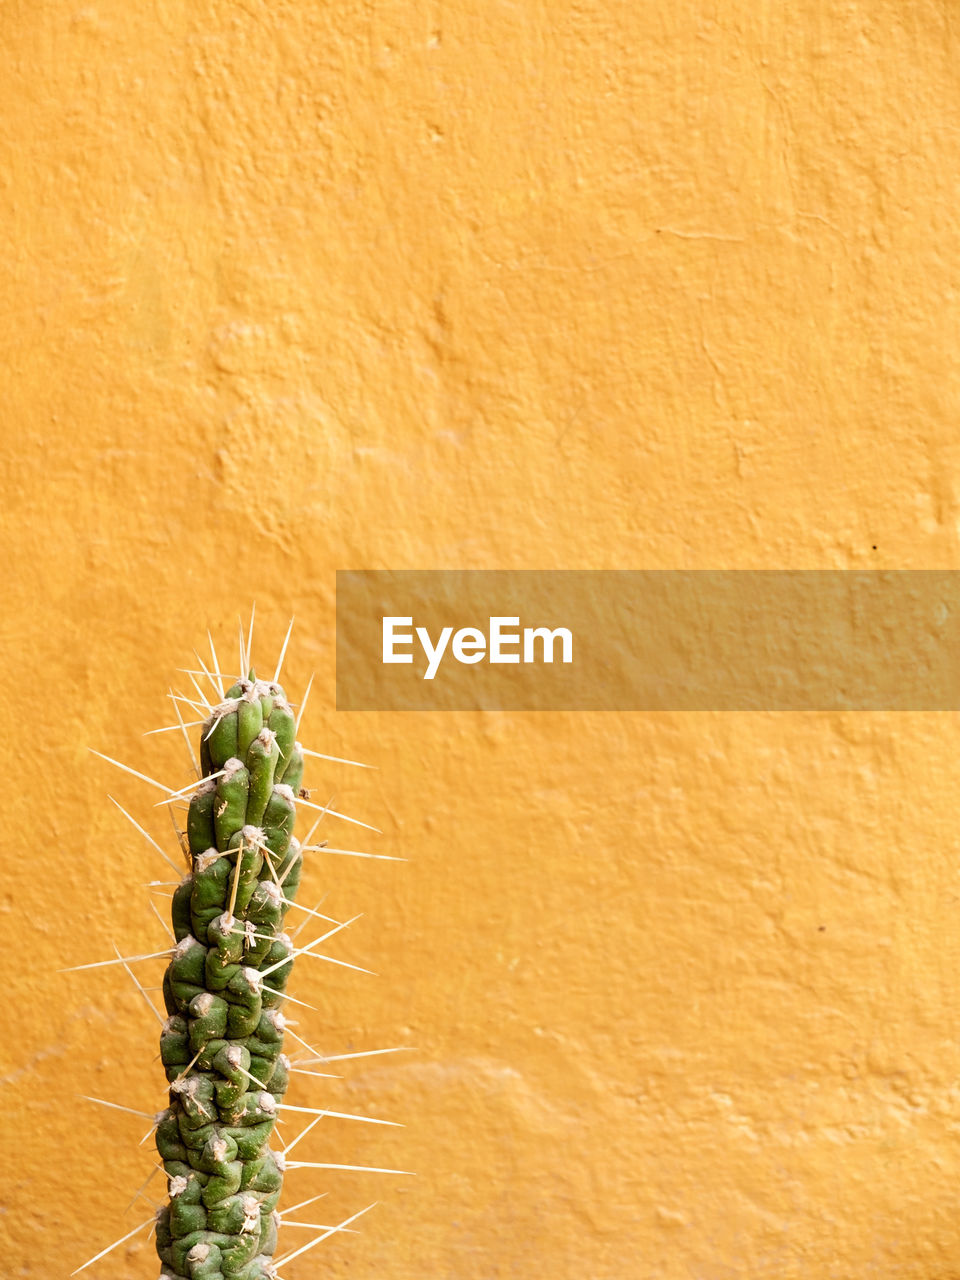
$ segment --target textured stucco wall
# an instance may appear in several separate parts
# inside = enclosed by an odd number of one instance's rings
[[[412,861],[318,863],[305,886],[333,915],[365,911],[340,952],[382,976],[298,970],[304,1022],[331,1052],[410,1043],[417,1052],[355,1065],[316,1099],[406,1122],[402,1131],[323,1121],[313,1158],[417,1169],[416,1180],[301,1174],[301,1198],[328,1187],[324,1221],[382,1199],[362,1230],[292,1264],[288,1279],[839,1280],[960,1276],[960,840],[956,823],[960,735],[951,715],[337,715],[333,709],[333,577],[336,567],[960,567],[959,18],[950,0],[849,0],[844,4],[606,0],[77,3],[0,5],[0,284],[3,633],[8,698],[2,903],[7,985],[0,1066],[6,1170],[0,1182],[0,1272],[10,1276],[63,1276],[150,1210],[123,1210],[150,1168],[139,1119],[86,1106],[75,1095],[112,1096],[149,1112],[162,1104],[155,1023],[115,971],[84,981],[59,966],[164,945],[138,885],[164,874],[106,799],[108,790],[162,835],[152,797],[88,754],[90,746],[185,781],[175,744],[139,733],[170,720],[164,692],[210,625],[223,643],[256,598],[259,644],[275,653],[292,612],[300,630],[287,664],[295,686],[317,669],[308,736],[319,749],[377,763],[379,773],[316,773],[344,808],[384,827],[378,848]],[[87,1273],[99,1280],[156,1277],[151,1245],[134,1243]]]

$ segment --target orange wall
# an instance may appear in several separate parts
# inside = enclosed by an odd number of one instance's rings
[[[301,1100],[405,1122],[393,1131],[325,1119],[308,1158],[417,1170],[417,1178],[299,1174],[286,1203],[329,1189],[311,1213],[332,1222],[379,1198],[362,1229],[291,1265],[287,1280],[349,1275],[354,1280],[736,1280],[930,1280],[960,1273],[958,731],[951,715],[336,714],[332,705],[335,568],[958,567],[960,528],[958,20],[952,3],[852,0],[845,4],[602,0],[322,3],[310,1],[4,4],[0,35],[0,334],[4,355],[2,630],[11,698],[3,904],[8,986],[0,1061],[5,1156],[0,1234],[4,1276],[62,1276],[151,1211],[125,1207],[151,1168],[144,1121],[79,1101],[87,1093],[151,1112],[163,1104],[154,1020],[119,970],[60,975],[59,967],[165,945],[141,885],[167,871],[106,799],[109,791],[171,848],[154,795],[87,753],[92,746],[180,785],[187,767],[171,736],[139,736],[171,719],[165,692],[210,627],[223,649],[256,599],[260,653],[275,656],[291,613],[299,620],[287,667],[294,689],[318,671],[304,736],[315,749],[377,763],[379,772],[318,767],[312,785],[385,831],[365,847],[411,859],[407,864],[328,857],[306,875],[304,893],[331,914],[365,912],[336,951],[380,977],[299,963],[300,1027],[331,1053],[410,1044],[415,1052],[345,1064],[343,1081],[308,1081]],[[152,1245],[133,1242],[87,1272],[95,1280],[155,1279]]]

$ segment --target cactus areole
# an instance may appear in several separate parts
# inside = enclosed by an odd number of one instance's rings
[[[283,1181],[284,1156],[269,1146],[279,1107],[287,1088],[289,1063],[284,1054],[283,994],[292,966],[293,949],[283,924],[298,887],[303,856],[292,831],[304,763],[293,714],[280,684],[257,680],[253,672],[233,685],[200,731],[202,777],[189,802],[186,832],[192,869],[173,894],[172,921],[177,945],[164,975],[163,994],[167,1015],[161,1035],[161,1057],[169,1084],[169,1105],[159,1119],[155,1140],[168,1179],[169,1205],[158,1215],[156,1237],[164,1280],[273,1280],[278,1218],[275,1212]]]

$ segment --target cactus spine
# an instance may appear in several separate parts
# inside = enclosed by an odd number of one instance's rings
[[[169,1185],[170,1204],[158,1214],[156,1237],[165,1280],[272,1280],[278,1225],[277,1207],[284,1171],[284,1156],[269,1145],[288,1080],[282,1003],[293,960],[293,946],[284,931],[285,915],[297,892],[303,856],[293,832],[304,761],[293,713],[280,684],[257,680],[252,668],[248,677],[232,685],[201,730],[201,779],[189,800],[186,836],[192,868],[173,895],[172,920],[176,945],[162,984],[167,1016],[161,1035],[161,1057],[169,1085],[169,1105],[159,1118],[155,1141]]]

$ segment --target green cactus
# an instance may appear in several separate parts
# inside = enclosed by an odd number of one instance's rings
[[[296,738],[298,721],[278,680],[290,629],[273,680],[259,681],[249,662],[252,617],[247,642],[240,634],[241,669],[249,672],[224,692],[212,641],[213,673],[199,660],[220,701],[212,706],[197,684],[199,702],[171,693],[176,705],[183,701],[201,710],[200,756],[195,783],[177,792],[100,752],[93,753],[166,793],[167,801],[189,800],[181,845],[190,869],[172,894],[171,914],[174,945],[169,951],[79,964],[66,973],[121,964],[157,1017],[161,1017],[129,964],[168,957],[162,988],[165,1009],[159,1053],[168,1081],[168,1105],[155,1119],[156,1144],[168,1182],[169,1204],[76,1269],[78,1275],[147,1227],[155,1230],[163,1280],[278,1280],[278,1269],[373,1209],[370,1204],[335,1226],[298,1222],[289,1225],[316,1231],[311,1239],[275,1261],[280,1214],[277,1209],[285,1168],[359,1171],[408,1175],[408,1171],[296,1160],[289,1163],[269,1144],[294,1066],[283,1052],[285,1020],[281,1008],[295,955],[304,954],[366,973],[370,971],[315,951],[317,944],[353,922],[335,922],[321,937],[296,950],[283,930],[287,911],[296,904],[304,850],[317,850],[397,861],[391,856],[310,844],[313,830],[326,815],[365,827],[369,825],[310,802],[301,787],[305,755],[346,765],[359,763],[304,750]],[[387,1126],[395,1121],[295,1105],[290,1110],[315,1116],[289,1145],[296,1145],[323,1115]],[[320,813],[302,847],[294,835],[298,798]],[[162,857],[168,855],[119,803],[120,811]],[[92,1096],[89,1101],[142,1116],[142,1110]],[[336,1055],[345,1059],[404,1051],[400,1047]],[[178,710],[178,727],[190,743],[187,728]],[[313,1049],[307,1064],[325,1060]],[[298,710],[303,715],[309,685]]]
[[[301,878],[302,852],[293,832],[303,761],[293,713],[280,684],[256,680],[254,670],[232,686],[204,723],[201,735],[201,779],[190,798],[186,833],[192,869],[173,895],[172,917],[176,946],[162,982],[167,1016],[161,1035],[161,1057],[170,1086],[169,1105],[159,1120],[155,1141],[169,1184],[170,1204],[157,1215],[156,1240],[165,1280],[271,1280],[277,1237],[277,1208],[285,1160],[268,1146],[288,1081],[282,1003],[294,951],[282,927]]]

